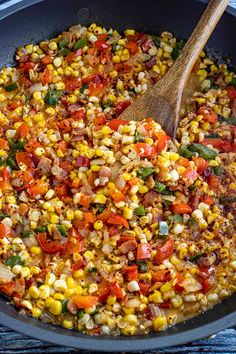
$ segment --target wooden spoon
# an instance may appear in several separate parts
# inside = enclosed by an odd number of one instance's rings
[[[121,119],[132,120],[143,120],[144,118],[151,117],[157,121],[168,134],[174,138],[176,133],[179,117],[180,108],[183,91],[192,69],[196,61],[204,47],[207,41],[217,24],[228,4],[228,0],[211,0],[190,37],[184,47],[181,54],[174,64],[162,78],[129,106],[121,115]]]

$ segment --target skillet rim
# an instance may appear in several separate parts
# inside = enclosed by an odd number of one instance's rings
[[[123,336],[115,337],[107,336],[93,337],[79,333],[75,331],[69,331],[60,327],[43,322],[36,319],[20,315],[12,305],[6,304],[6,299],[0,296],[0,324],[21,333],[39,340],[54,344],[85,350],[96,351],[111,352],[111,346],[113,352],[119,352],[124,351],[129,352],[136,351],[153,350],[182,344],[200,339],[211,335],[219,331],[236,324],[236,309],[224,316],[203,325],[199,325],[198,327],[184,330],[178,333],[167,333],[171,331],[174,332],[175,327],[170,328],[164,332],[153,333],[145,336],[137,336],[127,337]],[[0,21],[13,14],[28,7],[44,1],[44,0],[11,0],[0,3]],[[223,307],[225,302],[234,302],[235,294],[202,315],[195,317],[195,319],[202,318],[211,312],[216,311],[218,307]],[[236,18],[236,8],[228,6],[226,12]],[[208,0],[194,0],[206,4]],[[181,324],[187,327],[190,320]]]

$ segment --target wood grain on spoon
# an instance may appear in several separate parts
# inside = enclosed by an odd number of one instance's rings
[[[194,30],[184,47],[181,54],[176,61],[162,79],[161,79],[128,107],[122,114],[122,119],[131,120],[142,120],[147,117],[151,117],[157,121],[170,136],[175,137],[177,125],[178,125],[181,100],[184,88],[190,74],[195,63],[228,4],[228,0],[211,0]]]

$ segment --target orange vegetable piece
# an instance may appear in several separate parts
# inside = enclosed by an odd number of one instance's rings
[[[86,208],[88,208],[92,200],[90,196],[86,195],[81,195],[80,198],[79,203]]]
[[[29,194],[33,197],[37,197],[36,196],[45,194],[48,190],[48,183],[38,179],[39,180],[33,180],[35,181],[31,184],[30,185],[28,189]]]
[[[22,123],[18,129],[17,131],[21,138],[24,138],[22,139],[26,138],[29,133],[29,128],[27,124],[26,123]]]
[[[200,157],[193,157],[193,160],[195,164],[197,167],[197,172],[201,175],[208,166],[208,162],[204,159]]]
[[[171,209],[173,213],[178,214],[186,214],[184,213],[188,214],[192,212],[192,209],[188,204],[184,203],[181,203],[177,204],[172,204]]]
[[[84,309],[89,308],[93,306],[97,303],[99,298],[97,296],[85,295],[72,295],[71,299],[70,297],[70,301],[71,301],[75,304],[78,309]]]
[[[0,239],[5,237],[9,235],[11,233],[11,229],[10,226],[4,225],[5,224],[0,224]]]

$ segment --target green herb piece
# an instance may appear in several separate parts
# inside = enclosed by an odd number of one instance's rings
[[[61,236],[66,237],[67,235],[67,230],[65,226],[66,225],[58,225],[57,228],[58,231],[60,232]]]
[[[6,166],[7,164],[5,160],[4,161],[3,157],[0,157],[0,166]]]
[[[166,208],[169,208],[172,202],[168,200],[164,200],[163,203]]]
[[[178,150],[179,155],[188,159],[190,159],[192,156],[193,155],[191,151],[189,151],[189,149],[185,146],[180,146]]]
[[[159,224],[159,235],[162,236],[167,236],[169,233],[169,229],[168,225],[166,221],[160,221]]]
[[[61,48],[58,54],[60,55],[58,56],[63,56],[64,57],[72,53],[68,48],[62,47],[64,48]]]
[[[62,39],[59,43],[59,48],[62,48],[66,47],[69,43],[67,39]]]
[[[155,170],[153,168],[147,167],[144,167],[140,168],[137,172],[138,177],[139,177],[144,180],[153,173],[154,173]]]
[[[66,299],[62,300],[61,299],[62,307],[62,313],[64,314],[68,311],[67,307],[68,303],[68,300]]]
[[[28,230],[23,230],[20,235],[21,238],[25,238],[29,237],[32,233],[32,231]]]
[[[97,268],[95,267],[91,267],[93,268],[88,269],[88,272],[91,273],[97,272]]]
[[[10,84],[5,86],[5,90],[8,92],[10,92],[16,90],[18,87],[17,83],[12,83]]]
[[[229,125],[236,125],[236,118],[229,118],[225,120]]]
[[[15,255],[13,255],[11,256],[7,259],[5,263],[7,263],[5,264],[11,267],[14,267],[16,265],[22,265],[23,262],[22,261],[20,257],[21,256]]]
[[[155,189],[158,193],[163,194],[163,193],[166,189],[166,188],[165,184],[164,184],[160,182],[156,181],[155,184],[154,191]]]
[[[92,205],[96,210],[97,208],[97,213],[99,214],[103,212],[106,207],[106,205],[105,204],[97,203],[93,203]]]
[[[44,99],[44,100],[47,104],[52,106],[56,106],[60,97],[61,93],[62,95],[62,90],[49,90],[46,95]]]
[[[191,217],[188,221],[188,226],[191,227],[197,225],[196,221],[192,218]]]
[[[195,143],[189,146],[189,150],[193,151],[198,153],[200,157],[204,158],[206,160],[210,160],[214,159],[217,155],[217,152],[211,149],[204,145]]]
[[[213,171],[213,173],[217,176],[221,176],[223,173],[223,168],[219,166],[215,166],[217,167],[214,167],[212,171]]]
[[[84,314],[84,311],[85,310],[81,309],[77,311],[76,316],[79,320],[80,319],[83,318]]]
[[[47,231],[47,227],[45,226],[39,226],[35,228],[35,231],[41,233],[43,233]]]
[[[135,137],[135,141],[138,142],[143,142],[144,140],[144,139],[141,134],[137,131],[136,130]]]
[[[176,45],[173,49],[172,53],[171,54],[172,59],[176,60],[179,56],[180,55],[183,48],[185,44],[185,41],[183,40],[179,40],[176,44]]]
[[[134,214],[137,216],[142,216],[146,215],[145,209],[143,205],[139,205],[139,207],[134,210]]]
[[[5,213],[0,213],[0,219],[3,219],[9,215]]]
[[[75,51],[81,48],[85,47],[87,42],[85,41],[87,40],[82,38],[80,39],[74,44],[73,51]]]
[[[236,201],[236,195],[229,195],[227,196],[223,196],[219,198],[219,202],[222,204],[228,204],[235,203]]]
[[[139,273],[146,273],[148,271],[148,267],[145,261],[140,261],[136,262],[138,263],[138,269]]]
[[[220,137],[219,136],[218,133],[212,133],[208,135],[207,138],[215,139]]]
[[[232,85],[236,87],[236,77],[233,77],[232,81],[231,82]]]
[[[155,45],[155,46],[159,48],[160,46],[160,39],[158,37],[154,36],[153,35],[152,40]]]
[[[183,217],[179,214],[172,214],[174,215],[169,215],[168,217],[168,221],[171,222],[178,223],[182,223],[183,221]]]
[[[196,255],[189,258],[189,261],[193,263],[196,263],[203,254],[204,253],[200,253]]]
[[[88,90],[88,86],[89,87],[87,83],[84,83],[81,88],[80,91],[80,92],[82,95],[87,88]]]
[[[8,158],[7,156],[6,162],[9,167],[11,167],[12,170],[17,170],[19,169],[15,159],[14,158],[9,156]]]
[[[189,186],[188,189],[190,191],[192,191],[196,189],[196,186],[197,185],[193,184]]]
[[[21,151],[24,149],[24,146],[26,142],[23,140],[16,140],[10,139],[9,142],[10,147],[12,151],[12,152]]]

